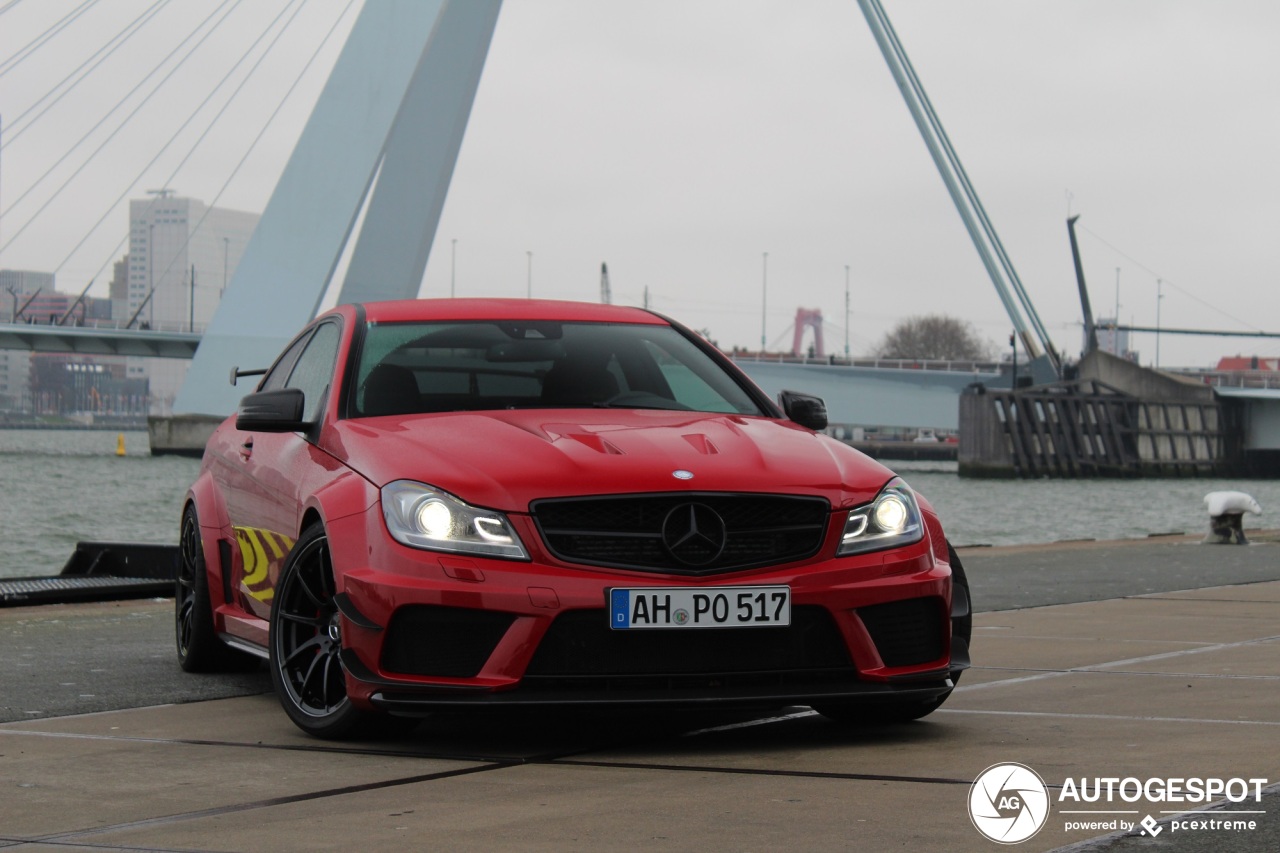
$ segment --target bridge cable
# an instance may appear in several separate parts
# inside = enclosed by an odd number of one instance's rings
[[[8,58],[0,62],[0,78],[42,47],[99,1],[97,0],[84,0],[81,5],[67,14],[29,42]]]
[[[212,200],[208,202],[200,219],[189,231],[185,241],[175,252],[170,262],[160,274],[159,279],[163,280],[194,237],[199,231],[204,221],[220,199],[299,85],[321,52],[337,30],[340,24],[357,0],[349,0],[301,69],[237,164]],[[300,4],[267,48],[268,54],[304,6]],[[116,257],[114,251],[95,276],[101,273]],[[249,71],[250,77],[265,57],[265,53]],[[125,240],[121,240],[115,251],[119,251]]]
[[[1096,233],[1083,226],[1077,225],[1080,230],[1086,232],[1113,251],[1138,267],[1153,277],[1159,279],[1165,285],[1171,287],[1196,302],[1247,328],[1257,331],[1263,331],[1260,327],[1236,317],[1224,311],[1219,307],[1198,297],[1173,283],[1169,280],[1118,248]],[[1119,317],[1114,320],[1119,324]]]
[[[107,207],[102,215],[55,269],[55,273],[61,270],[115,210],[120,203],[137,185],[151,168],[178,137],[204,109],[214,96],[249,57],[297,0],[289,0],[273,20],[244,51],[198,106],[194,108],[180,126],[153,157],[137,174],[132,181]],[[161,185],[168,186],[195,153],[216,125],[219,119],[237,98],[264,59],[268,56],[280,37],[291,22],[292,17],[259,57],[236,88],[209,121],[178,164],[173,169]],[[127,233],[95,274],[94,279],[110,265],[129,238]],[[144,214],[149,213],[159,198],[152,199]]]
[[[23,0],[8,0],[10,1],[0,8],[0,16],[1,16],[19,4]]]
[[[137,114],[191,57],[195,52],[230,16],[229,11],[222,19],[213,25],[179,60],[150,91],[81,164],[0,248],[0,253],[8,248],[51,204]],[[190,40],[206,23],[232,0],[223,0],[222,4],[209,16],[128,93],[51,167],[8,208],[0,213],[0,218],[7,214],[40,183],[96,130],[133,94]],[[244,0],[234,0],[233,10]]]
[[[1029,352],[1038,356],[1042,345],[1056,373],[1060,370],[1060,357],[1020,280],[965,171],[892,25],[878,0],[857,0],[940,174],[1008,314]],[[1032,324],[1039,346],[1026,327],[1027,319]],[[1012,300],[1015,295],[1021,303],[1021,312]],[[1008,293],[1010,284],[1015,293]]]
[[[155,0],[154,4],[128,24],[87,59],[16,117],[7,122],[6,132],[0,149],[6,148],[58,103],[148,23],[169,0]],[[83,69],[84,73],[61,92],[23,127],[22,121]]]

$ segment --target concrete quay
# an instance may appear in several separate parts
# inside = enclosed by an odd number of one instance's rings
[[[699,719],[605,714],[439,715],[413,729],[343,744],[308,739],[291,725],[270,694],[266,672],[204,678],[181,673],[173,659],[170,600],[0,609],[0,849],[218,851],[462,849],[849,850],[996,851],[970,820],[969,799],[974,780],[992,765],[1014,761],[1035,770],[1048,786],[1049,812],[1040,831],[1014,850],[1277,850],[1280,844],[1280,535],[1250,531],[1252,546],[1201,546],[1194,537],[961,551],[976,599],[972,668],[944,708],[918,723],[861,731],[845,729],[797,706],[773,714]],[[1064,789],[1105,779],[1265,779],[1261,801],[1194,803],[1064,801]],[[1157,837],[1113,833],[1111,822],[1137,823],[1148,815],[1157,821]],[[1223,829],[1233,821],[1254,822],[1253,829]]]

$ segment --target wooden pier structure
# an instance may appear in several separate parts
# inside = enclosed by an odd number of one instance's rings
[[[1222,476],[1239,469],[1241,434],[1234,407],[1224,405],[1207,385],[1173,375],[1146,369],[1103,352],[1092,353],[1080,363],[1080,379],[1006,391],[974,384],[961,395],[960,406],[959,472],[962,476],[1022,478],[1061,477]]]

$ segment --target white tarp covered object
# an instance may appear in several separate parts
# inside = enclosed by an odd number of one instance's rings
[[[1246,512],[1257,514],[1263,513],[1261,507],[1253,497],[1246,493],[1235,491],[1215,491],[1207,494],[1204,499],[1210,517],[1215,517],[1228,514],[1242,514]]]

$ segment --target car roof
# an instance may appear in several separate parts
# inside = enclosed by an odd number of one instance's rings
[[[376,323],[418,321],[432,321],[525,320],[669,325],[665,319],[643,309],[594,303],[552,300],[487,298],[464,298],[460,299],[420,299],[364,303],[366,321]]]

